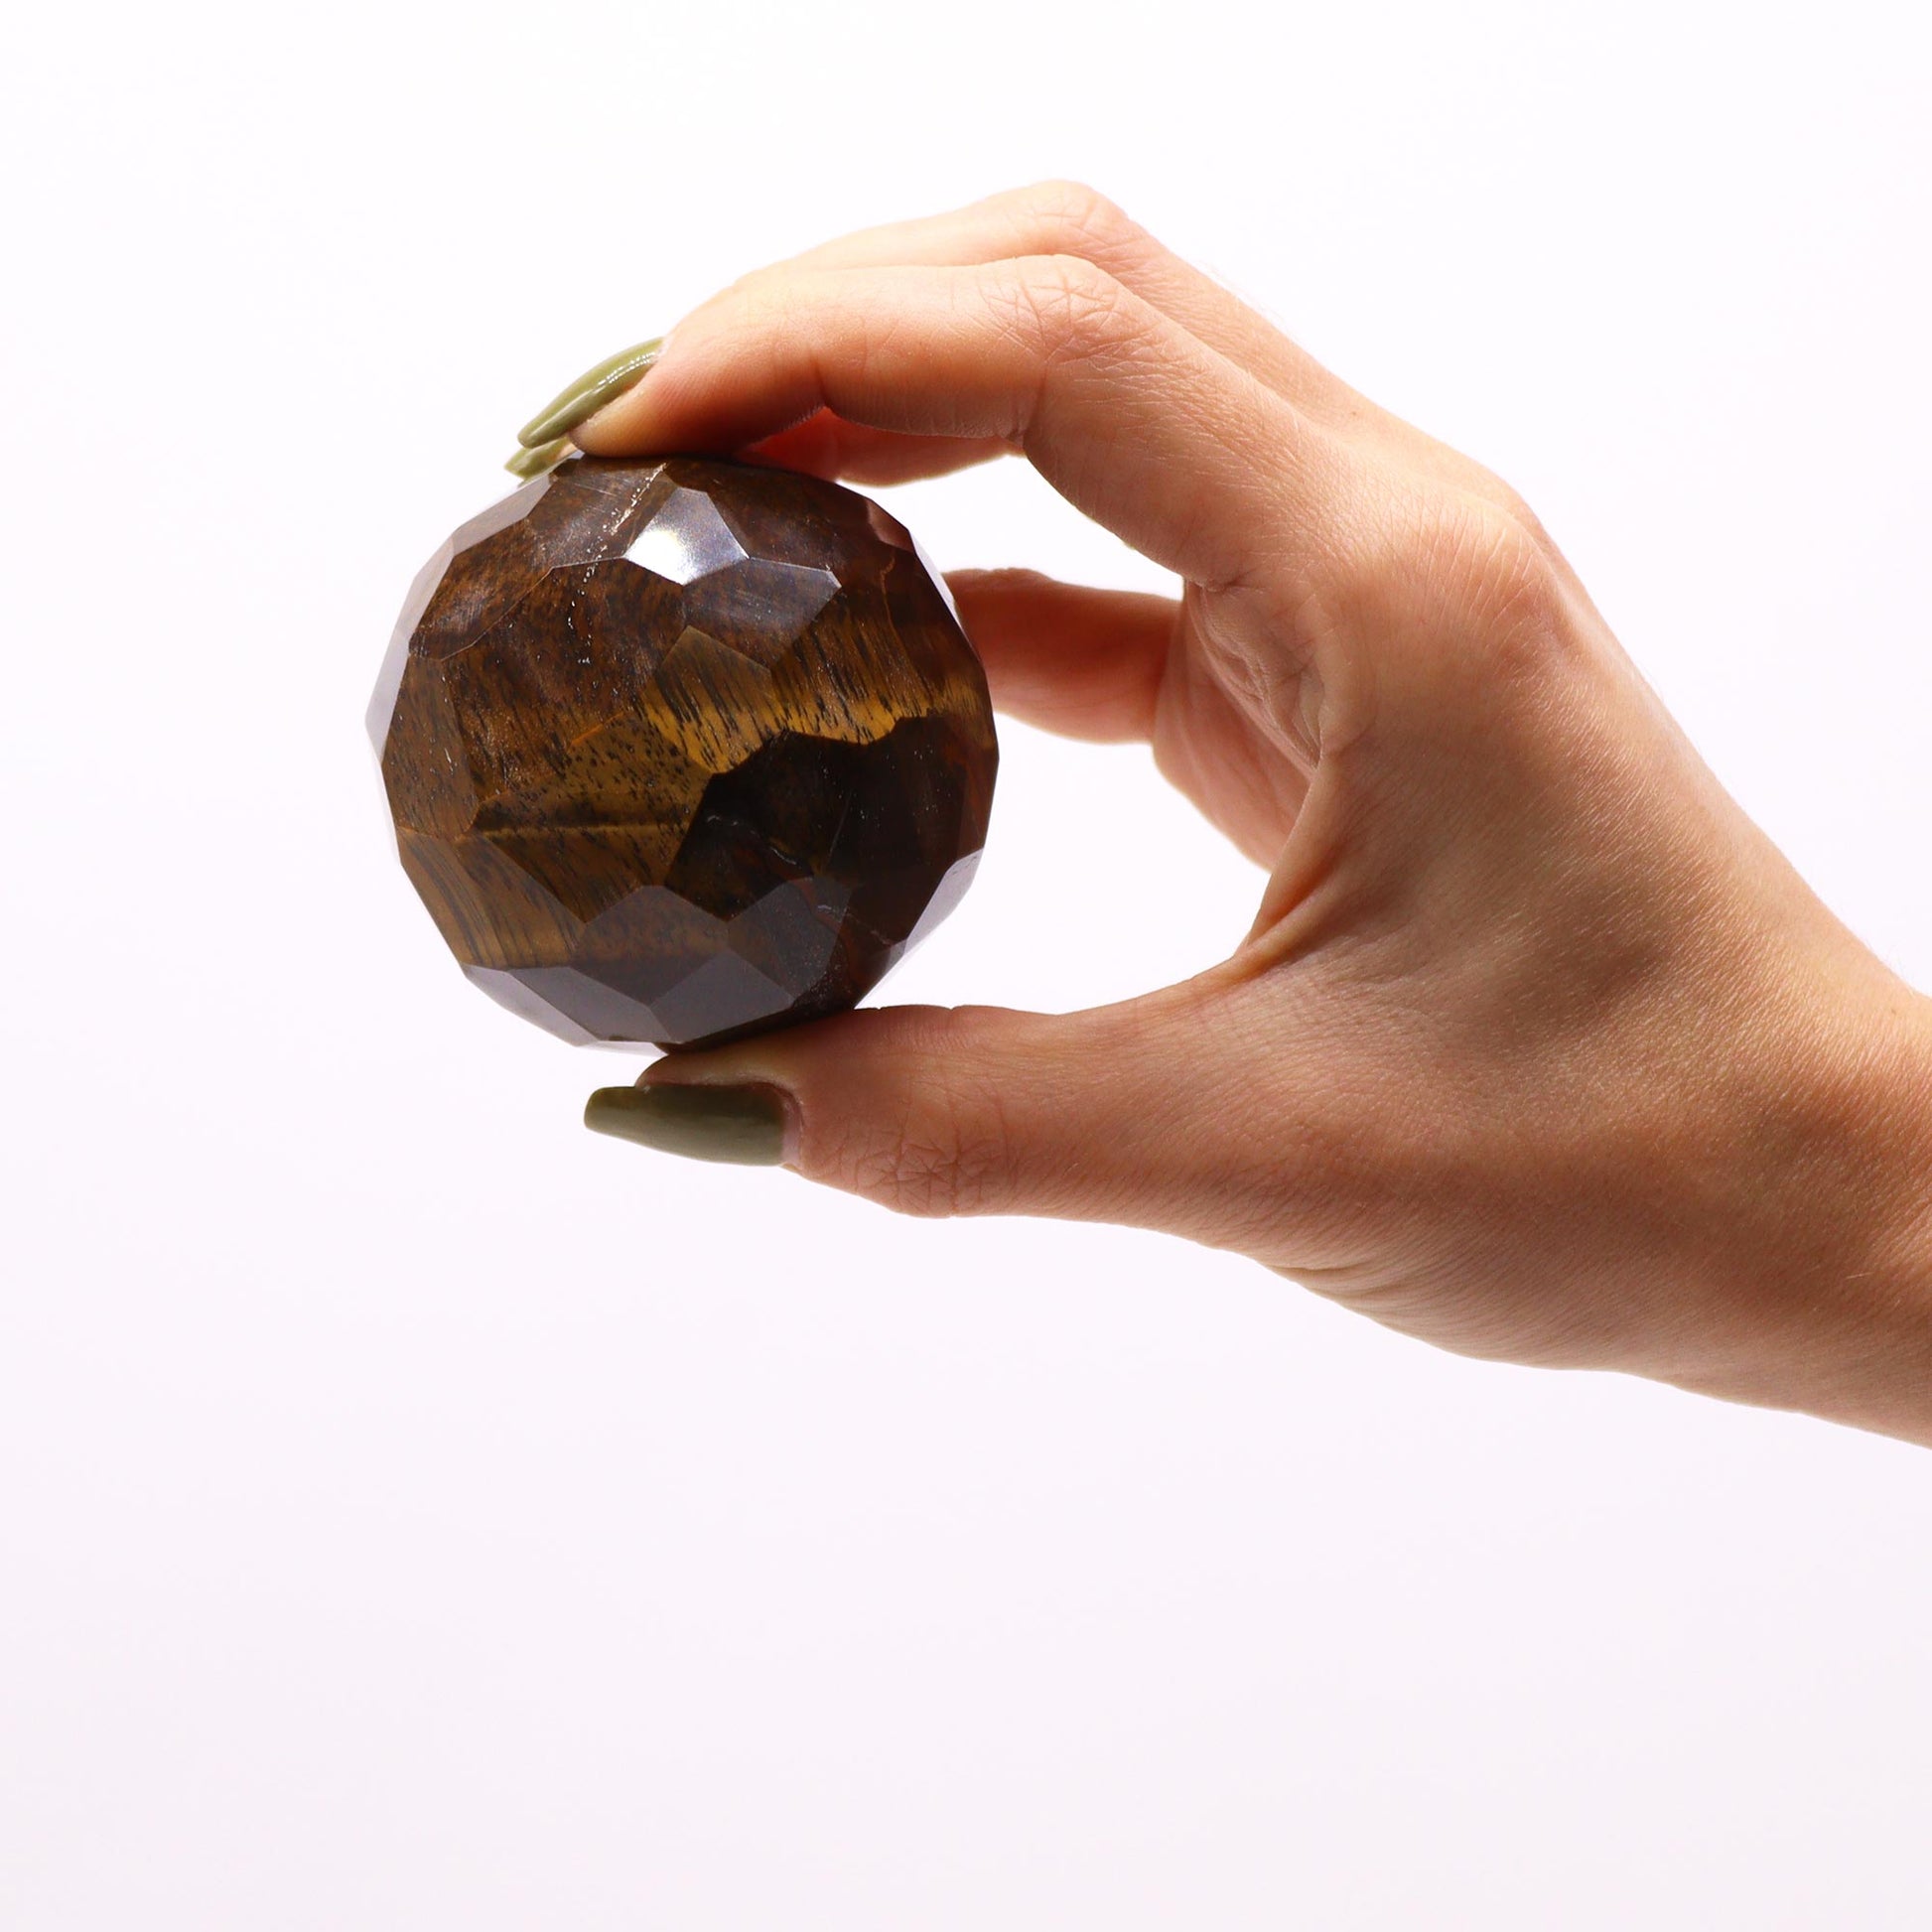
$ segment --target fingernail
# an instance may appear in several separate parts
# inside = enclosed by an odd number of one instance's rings
[[[657,359],[664,340],[659,337],[621,351],[592,367],[563,390],[518,432],[518,443],[529,449],[565,434],[636,383]]]
[[[545,474],[570,453],[571,445],[568,436],[561,436],[528,449],[519,448],[502,467],[515,477],[526,481]]]
[[[712,1086],[657,1083],[648,1085],[600,1089],[592,1094],[585,1109],[585,1125],[593,1131],[635,1142],[646,1147],[699,1160],[748,1165],[777,1165],[784,1159],[788,1120],[788,1101],[775,1089],[765,1086]]]

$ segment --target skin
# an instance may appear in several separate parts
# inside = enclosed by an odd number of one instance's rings
[[[772,1151],[803,1175],[916,1214],[1027,1213],[1142,1224],[1240,1252],[1389,1325],[1458,1352],[1522,1363],[1629,1371],[1736,1400],[1799,1409],[1932,1445],[1932,1009],[1842,926],[1716,781],[1633,666],[1528,505],[1491,473],[1376,407],[1087,188],[1054,183],[838,241],[740,281],[682,320],[644,379],[572,432],[591,453],[738,452],[865,484],[897,482],[1017,453],[1080,509],[1177,576],[1175,600],[1061,585],[1022,571],[961,572],[950,580],[1003,711],[1086,740],[1148,739],[1163,773],[1269,876],[1251,931],[1232,957],[1142,999],[1061,1017],[980,1008],[871,1010],[651,1067],[640,1085],[738,1089],[730,1106],[770,1108]]]

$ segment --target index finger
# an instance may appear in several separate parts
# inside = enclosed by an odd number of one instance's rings
[[[941,263],[963,264],[1047,254],[1080,257],[1110,275],[1316,420],[1345,426],[1358,422],[1371,405],[1275,326],[1205,272],[1180,258],[1105,197],[1075,181],[1047,181],[995,195],[948,212],[865,229],[819,245],[762,274],[779,276],[794,270]]]
[[[666,450],[740,451],[827,409],[844,421],[897,434],[1012,443],[1076,506],[1157,562],[1205,587],[1231,586],[1277,572],[1291,541],[1306,542],[1340,478],[1339,453],[1293,405],[1083,258],[1046,256],[980,264],[809,270],[760,278],[718,296],[677,327],[647,377],[573,433],[580,448],[604,456]]]

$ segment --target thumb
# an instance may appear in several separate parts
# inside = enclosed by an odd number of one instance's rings
[[[898,1007],[856,1012],[705,1051],[674,1053],[652,1065],[635,1087],[604,1089],[591,1097],[585,1123],[598,1131],[698,1158],[788,1166],[805,1176],[915,1215],[1013,1213],[1127,1222],[1206,1239],[1227,1238],[1241,1162],[1231,1159],[1230,1139],[1245,1133],[1231,1094],[1239,1087],[1238,1055],[1213,1018],[1211,997],[1195,983],[1125,1003],[1057,1017],[993,1008]]]

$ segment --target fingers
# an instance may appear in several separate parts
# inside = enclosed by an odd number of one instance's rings
[[[900,435],[843,421],[827,410],[820,410],[796,425],[749,447],[743,454],[752,460],[855,484],[886,485],[945,475],[1015,452],[1012,444],[1003,438],[976,439]]]
[[[1173,319],[1180,327],[1287,398],[1315,420],[1350,421],[1364,406],[1363,399],[1259,314],[1200,270],[1176,256],[1103,196],[1077,182],[1049,181],[997,195],[940,215],[879,226],[818,246],[763,274],[778,277],[803,271],[924,264],[971,264],[1034,256],[1064,256],[1085,260]]]
[[[1020,1213],[1132,1223],[1212,1241],[1253,1233],[1256,1188],[1268,1184],[1245,1150],[1265,1144],[1252,1121],[1252,1082],[1234,1062],[1229,1029],[1211,1024],[1214,996],[1195,983],[1116,1006],[1060,1017],[988,1009],[892,1008],[858,1012],[704,1053],[674,1054],[654,1064],[640,1083],[645,1121],[665,1087],[705,1089],[679,1112],[679,1140],[631,1131],[627,1137],[699,1153],[690,1114],[714,1112],[736,1131],[753,1093],[781,1093],[788,1126],[767,1151],[807,1177],[917,1215]]]
[[[947,214],[876,227],[834,240],[744,279],[738,290],[765,287],[814,270],[988,264],[1024,256],[1063,256],[1087,261],[1318,421],[1352,425],[1371,407],[1258,313],[1164,246],[1104,198],[1077,183],[1052,181],[995,196]],[[889,484],[942,475],[1013,452],[1012,442],[903,435],[844,421],[824,411],[758,444],[749,454],[783,467],[863,484]]]
[[[995,705],[1010,716],[1064,736],[1105,743],[1148,739],[1178,611],[1175,601],[1160,596],[1067,585],[1029,570],[949,572],[948,579],[964,625],[984,663]]]
[[[1485,469],[1381,408],[1327,369],[1267,318],[1165,246],[1105,198],[1079,182],[1047,181],[992,197],[948,213],[876,227],[843,237],[750,276],[724,299],[806,272],[912,265],[983,264],[1024,257],[1054,256],[1081,259],[1172,319],[1176,325],[1333,434],[1390,450],[1431,479],[1510,506],[1514,494]],[[916,451],[887,455],[862,442],[848,449],[847,456],[879,467],[841,471],[855,481],[896,482],[960,466],[930,453],[930,467],[921,469]],[[1000,454],[997,444],[965,461]]]
[[[1099,743],[1150,742],[1160,770],[1250,858],[1265,867],[1275,863],[1308,789],[1306,769],[1262,751],[1226,693],[1202,675],[1179,640],[1182,606],[1172,598],[1064,584],[1029,570],[949,572],[947,582],[985,667],[995,704],[1005,714],[1058,735]]]
[[[1328,506],[1343,494],[1344,467],[1325,437],[1280,397],[1089,263],[1063,256],[983,265],[807,271],[726,295],[682,323],[647,378],[576,432],[581,447],[601,455],[659,449],[739,451],[827,409],[843,420],[897,434],[1017,443],[1062,495],[1159,563],[1210,588],[1266,578],[1292,591],[1295,546],[1322,548]]]
[[[952,572],[947,579],[969,635],[983,660],[996,708],[1029,724],[1066,737],[1101,743],[1149,742],[1161,772],[1257,864],[1274,865],[1309,789],[1309,765],[1256,739],[1248,719],[1182,640],[1183,607],[1178,601],[1154,595],[1072,586],[1027,570]]]

